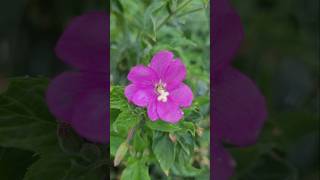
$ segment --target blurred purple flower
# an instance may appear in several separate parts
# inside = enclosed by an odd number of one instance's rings
[[[147,107],[147,113],[150,119],[154,121],[159,119],[171,123],[177,123],[183,116],[183,112],[179,107],[187,107],[191,105],[193,98],[193,94],[190,88],[182,82],[184,81],[186,74],[186,68],[180,59],[174,59],[173,53],[169,51],[160,51],[154,55],[149,66],[138,65],[132,68],[128,75],[128,79],[132,84],[128,85],[125,90],[125,95],[129,101],[140,107]]]
[[[83,137],[91,141],[101,143],[107,143],[109,131],[109,123],[107,123],[107,104],[109,100],[108,95],[109,74],[107,72],[108,69],[109,51],[107,50],[109,38],[108,32],[109,20],[106,13],[100,12],[90,12],[78,17],[74,18],[66,28],[63,34],[58,41],[55,51],[57,56],[66,63],[78,70],[71,72],[66,72],[53,79],[47,90],[46,98],[50,111],[55,115],[59,122],[70,124],[77,133]]]
[[[212,166],[213,170],[212,175],[215,180],[229,180],[233,174],[235,165],[236,165],[228,151],[225,150],[222,144],[231,144],[237,146],[247,146],[255,143],[266,118],[266,107],[264,98],[255,85],[250,79],[235,69],[230,66],[231,62],[239,47],[244,36],[240,18],[235,12],[227,0],[218,0],[213,2],[213,15],[211,20],[213,35],[211,39],[211,44],[213,44],[213,69],[212,93],[212,108],[213,124],[212,131],[213,133],[211,146],[213,153],[213,157]]]

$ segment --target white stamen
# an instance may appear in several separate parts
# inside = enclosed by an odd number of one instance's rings
[[[157,100],[163,102],[167,102],[168,98],[166,97],[169,96],[169,91],[168,93],[165,89],[166,84],[164,83],[160,80],[158,84],[156,86],[156,90],[158,94]]]
[[[157,99],[158,101],[167,102],[167,97],[169,94],[170,93],[163,90],[162,90],[158,92],[161,94],[157,97]]]

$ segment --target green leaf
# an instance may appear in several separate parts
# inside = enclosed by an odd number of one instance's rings
[[[80,151],[81,147],[84,142],[82,138],[78,136],[70,126],[67,126],[63,124],[59,124],[58,127],[58,140],[60,147],[61,148],[63,152],[70,154],[74,153],[78,153]]]
[[[121,176],[121,180],[151,180],[150,175],[149,177],[148,167],[145,166],[144,162],[140,161],[136,161],[131,164],[128,165],[124,170]]]
[[[145,140],[141,135],[141,131],[137,131],[134,136],[133,142],[133,146],[135,150],[136,151],[140,152],[144,150],[147,146],[147,144]]]
[[[110,138],[110,154],[113,156],[115,156],[116,152],[120,145],[125,139],[121,137],[117,136],[115,136],[111,135]]]
[[[173,164],[175,159],[175,143],[172,142],[169,137],[167,133],[158,132],[154,132],[152,148],[153,152],[159,163],[162,169],[167,176],[169,175],[169,171]]]
[[[197,176],[204,172],[202,171],[204,170],[198,169],[192,166],[192,161],[191,163],[192,156],[191,156],[186,152],[185,152],[181,146],[177,146],[176,151],[176,160],[172,167],[172,169],[173,173],[180,176],[189,177]]]
[[[194,124],[195,123],[185,121],[181,121],[183,122],[179,123],[181,128],[186,131],[190,133],[194,136],[195,136],[196,128]]]
[[[62,179],[66,180],[79,179],[84,179],[80,175],[72,178],[68,178],[68,175],[77,168],[72,169],[72,162],[75,157],[82,158],[77,152],[80,147],[81,142],[76,135],[71,133],[63,134],[58,133],[60,136],[60,145],[57,136],[57,123],[53,116],[49,112],[44,99],[45,93],[48,82],[47,78],[15,78],[10,80],[10,83],[7,91],[0,95],[0,145],[6,147],[12,147],[20,149],[29,150],[35,153],[39,159],[28,168],[24,178],[26,180],[41,180],[44,178],[50,180]],[[82,171],[82,173],[89,172],[90,168]],[[95,169],[100,169],[102,165],[97,165]],[[97,177],[95,176],[89,175],[90,179]],[[88,164],[92,162],[87,162]]]
[[[111,86],[110,91],[110,108],[115,109],[124,109],[128,108],[128,102],[125,96],[124,95],[124,87],[122,86]]]
[[[128,110],[123,111],[120,113],[115,121],[112,125],[113,129],[115,132],[120,134],[120,136],[125,137],[128,133],[129,130],[139,123],[140,119],[140,117],[136,114],[132,112],[133,111],[126,109]]]
[[[84,180],[101,179],[105,178],[107,173],[102,170],[106,167],[99,167],[95,168],[85,167],[77,165],[71,161],[70,157],[66,156],[61,153],[51,153],[53,154],[43,156],[36,162],[29,167],[27,172],[25,175],[24,180],[43,180],[44,178],[47,180],[73,180],[75,179],[80,180]]]
[[[187,155],[191,156],[192,151],[193,153],[194,146],[194,142],[193,138],[190,134],[186,133],[178,133],[177,136],[177,141],[181,147],[183,151],[187,153]]]
[[[166,122],[160,121],[154,121],[156,122],[151,121],[147,121],[146,124],[151,130],[154,130],[164,132],[169,132],[171,133],[182,130],[178,125],[172,124]]]
[[[8,90],[4,93],[0,95],[0,145],[6,147],[13,147],[33,151],[38,153],[51,151],[58,148],[56,134],[57,124],[46,108],[46,104],[44,101],[44,96],[47,83],[47,79],[43,78],[14,78],[16,79],[11,79]]]
[[[18,180],[23,179],[23,177],[27,169],[33,162],[37,160],[38,156],[34,156],[34,153],[29,151],[22,150],[14,148],[6,148],[0,147],[0,179],[3,180]]]
[[[298,178],[297,169],[291,165],[286,161],[279,156],[278,156],[274,154],[265,154],[260,157],[260,158],[256,160],[252,167],[242,175],[239,179],[242,180],[253,180],[257,178],[258,176],[260,180],[278,179],[284,179],[297,180]]]
[[[66,176],[71,164],[70,160],[65,157],[58,154],[52,155],[48,156],[43,156],[37,161],[29,167],[27,172],[25,175],[24,180],[41,180],[44,178],[48,180],[53,180],[62,179]]]

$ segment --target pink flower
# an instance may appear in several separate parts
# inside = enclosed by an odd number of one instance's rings
[[[180,107],[187,107],[191,105],[193,98],[193,94],[190,88],[186,84],[182,83],[186,76],[186,68],[180,59],[174,59],[173,53],[169,51],[160,51],[153,56],[151,62],[148,66],[138,65],[132,68],[128,75],[128,79],[132,84],[128,85],[125,90],[125,95],[129,101],[140,107],[147,107],[147,113],[150,119],[153,121],[160,119],[170,123],[177,123],[183,116],[183,112]]]

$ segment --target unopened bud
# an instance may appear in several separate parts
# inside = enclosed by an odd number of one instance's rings
[[[119,147],[116,153],[114,161],[114,165],[115,167],[119,165],[122,160],[125,156],[128,150],[128,144],[126,141],[122,143]]]
[[[169,134],[169,136],[170,140],[174,143],[176,143],[177,139],[176,135],[172,134]]]

